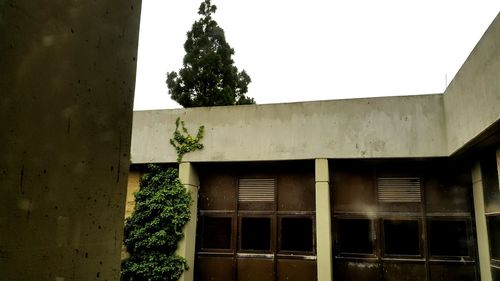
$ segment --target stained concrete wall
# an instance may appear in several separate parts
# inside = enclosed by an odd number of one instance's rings
[[[448,145],[448,151],[451,154],[464,146],[471,140],[500,119],[500,14],[495,19],[471,53],[457,74],[444,93],[444,101],[447,127]]]
[[[129,158],[133,96],[140,11],[140,0],[80,1],[0,1],[0,160],[0,280],[46,280],[57,281],[80,280],[119,280],[120,253]]]
[[[279,104],[220,107],[134,112],[132,147],[132,163],[167,162],[176,162],[175,152],[169,141],[175,129],[175,118],[181,117],[192,134],[196,134],[198,126],[205,125],[204,149],[187,154],[184,161],[239,161],[330,158],[414,157],[442,156],[447,154],[442,95],[425,95],[419,96],[392,97]]]
[[[131,216],[134,210],[135,206],[135,196],[134,194],[139,191],[140,187],[140,181],[141,173],[137,171],[130,171],[129,173],[127,187],[126,201],[125,212],[125,219]]]

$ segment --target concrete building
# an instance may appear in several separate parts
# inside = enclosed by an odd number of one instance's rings
[[[185,273],[182,280],[321,280],[400,280],[481,280],[485,281],[500,280],[500,190],[499,185],[500,151],[500,18],[498,15],[443,94],[327,101],[134,112],[131,155],[133,163],[128,190],[138,189],[138,167],[147,163],[176,163],[176,153],[168,142],[174,131],[176,118],[180,117],[193,132],[201,125],[205,125],[204,149],[187,154],[180,166],[180,178],[196,199],[192,211],[192,220],[186,228],[186,236],[178,250],[190,262],[190,270]]]

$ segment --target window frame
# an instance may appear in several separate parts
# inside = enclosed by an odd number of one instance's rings
[[[277,231],[278,237],[276,253],[284,255],[292,255],[296,254],[301,255],[316,255],[316,221],[315,214],[308,215],[306,214],[279,214],[275,217],[277,217],[277,224],[278,222]],[[311,234],[312,244],[312,250],[310,251],[285,250],[282,250],[282,244],[283,228],[282,226],[283,218],[306,218],[311,220],[312,224]]]
[[[493,253],[492,248],[492,241],[491,235],[492,231],[490,231],[490,224],[491,226],[490,218],[495,218],[500,221],[500,213],[496,213],[494,214],[487,214],[486,217],[487,228],[488,236],[488,242],[490,254],[490,259],[491,267],[496,267],[494,268],[500,269],[500,257],[494,257],[492,253]],[[496,242],[500,244],[500,238],[498,238]],[[500,247],[500,245],[497,246]]]
[[[353,215],[335,215],[333,219],[334,237],[335,248],[334,252],[336,257],[341,258],[345,257],[354,258],[365,258],[369,259],[378,258],[377,251],[377,246],[379,238],[378,232],[379,232],[378,222],[379,218],[377,217],[373,217]],[[372,253],[359,253],[341,252],[340,241],[340,233],[339,220],[369,220],[371,228],[372,248]]]
[[[423,227],[423,218],[419,216],[412,217],[412,216],[399,217],[393,216],[388,217],[382,217],[379,219],[380,237],[380,249],[381,253],[380,255],[382,259],[412,259],[419,260],[424,259],[424,248]],[[384,221],[416,221],[418,225],[418,241],[419,245],[418,246],[419,252],[417,255],[401,254],[386,254],[386,232],[384,224]]]
[[[470,261],[474,261],[474,251],[473,246],[469,242],[474,240],[472,231],[472,223],[471,218],[465,217],[433,216],[429,216],[426,218],[427,222],[427,239],[428,255],[429,261],[434,261],[447,260],[454,261],[459,260]],[[431,229],[432,227],[430,221],[460,221],[465,222],[466,228],[466,244],[468,256],[443,255],[436,255],[432,253],[431,248],[432,242]]]
[[[198,220],[198,225],[201,229],[198,239],[197,243],[199,244],[198,251],[202,252],[206,252],[213,253],[211,252],[224,253],[233,253],[235,249],[235,241],[234,237],[235,225],[235,217],[234,213],[226,213],[204,212],[200,212]],[[214,248],[204,247],[204,221],[206,217],[211,218],[231,218],[230,237],[231,241],[230,242],[230,248]]]
[[[264,254],[274,254],[276,247],[276,225],[275,218],[276,216],[271,213],[247,213],[241,214],[241,212],[238,216],[238,230],[237,237],[238,243],[236,251],[238,253],[243,253]],[[269,246],[270,244],[269,250],[260,250],[242,249],[242,239],[243,235],[242,231],[243,227],[242,220],[246,218],[269,218],[270,228],[269,239]]]

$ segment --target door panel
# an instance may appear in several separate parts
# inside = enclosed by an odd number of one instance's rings
[[[425,266],[424,262],[420,263],[416,263],[384,262],[383,270],[384,280],[387,281],[422,281],[426,280],[426,273]]]
[[[233,258],[231,257],[228,258],[224,257],[198,257],[196,266],[197,270],[196,275],[197,276],[196,280],[203,281],[229,281],[233,280],[234,273],[233,272]]]
[[[245,258],[237,258],[237,265],[238,269],[237,278],[238,281],[274,281],[274,263],[272,259]]]
[[[317,281],[317,274],[316,261],[302,260],[278,259],[278,281]]]
[[[472,281],[476,280],[475,275],[475,270],[474,265],[458,265],[448,264],[450,265],[444,264],[430,264],[430,280],[433,281]]]
[[[336,261],[334,268],[334,281],[380,281],[380,264],[377,262],[365,262],[343,261]]]

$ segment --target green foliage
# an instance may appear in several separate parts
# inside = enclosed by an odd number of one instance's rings
[[[178,171],[172,168],[164,169],[157,165],[148,165],[148,172],[141,177],[140,189],[135,195],[136,204],[133,215],[125,221],[124,242],[130,257],[122,263],[121,281],[172,281],[177,280],[187,267],[185,259],[174,254],[178,243],[183,237],[183,228],[190,218],[190,212],[191,196],[182,185],[178,178]]]
[[[224,31],[211,16],[216,10],[216,6],[211,4],[210,0],[204,0],[199,9],[200,19],[194,22],[191,29],[187,34],[187,39],[184,45],[186,53],[183,60],[183,67],[178,74],[174,71],[167,74],[167,84],[171,98],[184,107],[216,106],[240,104],[251,104],[255,103],[254,99],[245,96],[251,79],[244,70],[239,73],[231,57],[235,52],[226,41]]]
[[[204,126],[200,126],[197,133],[196,137],[191,136],[188,132],[183,121],[178,117],[176,120],[176,128],[173,135],[173,139],[170,139],[170,143],[176,149],[177,155],[177,161],[180,163],[182,160],[183,155],[187,153],[199,149],[203,149],[203,144],[199,143],[203,137],[204,131]],[[178,130],[180,124],[182,128],[182,132]]]

